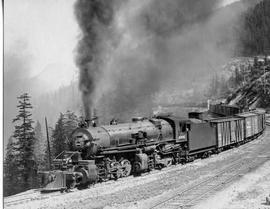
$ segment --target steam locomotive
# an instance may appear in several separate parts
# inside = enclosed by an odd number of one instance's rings
[[[192,161],[196,158],[205,158],[212,154],[221,152],[222,150],[237,146],[257,137],[262,134],[265,128],[265,112],[262,110],[257,110],[250,112],[237,114],[233,116],[222,117],[209,120],[201,120],[194,118],[183,118],[170,115],[160,115],[149,119],[140,117],[132,119],[132,122],[128,123],[116,124],[94,127],[82,123],[71,135],[73,151],[65,151],[60,154],[53,160],[54,170],[43,173],[43,180],[44,186],[40,192],[63,191],[76,187],[80,189],[86,188],[97,182],[124,177],[131,175],[139,175],[144,172],[150,171],[154,169],[161,169],[172,164],[185,163]]]

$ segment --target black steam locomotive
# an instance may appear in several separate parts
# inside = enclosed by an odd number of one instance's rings
[[[262,134],[265,128],[265,112],[262,110],[256,110],[251,112],[241,113],[231,116],[214,119],[206,121],[195,119],[189,119],[177,117],[170,115],[160,115],[151,119],[143,118],[133,118],[131,123],[116,124],[96,127],[82,125],[72,133],[73,150],[64,152],[59,155],[53,160],[54,170],[43,173],[44,186],[41,191],[48,192],[58,190],[67,190],[76,187],[79,189],[85,188],[94,183],[111,179],[116,179],[132,175],[140,175],[141,173],[166,167],[172,164],[185,163],[192,161],[196,158],[204,158],[214,153],[218,153],[225,149],[242,144]]]

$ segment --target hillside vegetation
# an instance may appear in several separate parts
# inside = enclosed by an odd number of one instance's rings
[[[242,15],[239,26],[235,29],[238,35],[238,46],[235,54],[242,58],[235,58],[225,66],[223,71],[216,75],[214,75],[210,83],[208,94],[209,98],[214,99],[227,98],[227,103],[238,105],[242,107],[249,107],[253,108],[258,107],[270,109],[270,0],[263,0],[258,3],[249,9]]]
[[[249,9],[243,16],[242,27],[242,31],[240,34],[240,42],[241,55],[244,56],[264,55],[265,57],[261,57],[258,61],[258,58],[255,58],[253,66],[249,66],[245,68],[240,79],[242,79],[244,85],[239,86],[232,94],[228,99],[230,103],[235,103],[241,106],[261,107],[266,108],[270,108],[270,63],[269,59],[270,51],[270,0],[264,0],[259,3],[253,8]]]
[[[250,8],[247,12],[243,14],[241,24],[239,27],[239,47],[241,55],[247,56],[261,54],[270,53],[270,0],[264,0],[259,3],[253,8]]]
[[[244,71],[241,77],[241,80],[243,80],[243,85],[241,85],[233,92],[231,94],[227,99],[230,104],[235,104],[240,106],[241,107],[249,107],[253,108],[258,107],[269,109],[270,109],[270,64],[268,61],[268,64],[259,65],[253,64],[255,65],[248,68],[245,68],[246,71]]]

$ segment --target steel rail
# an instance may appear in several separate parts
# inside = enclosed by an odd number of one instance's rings
[[[168,198],[162,200],[150,207],[151,209],[156,208],[164,208],[165,205],[167,209],[168,208],[189,208],[193,206],[197,202],[201,201],[203,197],[207,196],[210,193],[214,191],[218,188],[227,184],[240,177],[242,173],[248,170],[253,169],[270,159],[270,156],[265,157],[260,157],[254,158],[251,162],[247,162],[252,158],[247,158],[241,159],[232,165],[228,166],[213,176],[206,179],[202,181],[183,190],[179,190],[175,192]]]

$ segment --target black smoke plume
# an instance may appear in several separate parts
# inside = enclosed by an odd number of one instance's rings
[[[143,1],[131,0],[116,0],[112,1],[100,0],[78,0],[75,5],[75,12],[82,34],[78,47],[77,63],[80,69],[80,88],[82,92],[86,113],[90,112],[89,108],[94,105],[102,117],[107,120],[113,117],[117,117],[125,120],[133,114],[149,114],[152,109],[154,100],[161,91],[170,94],[173,88],[180,92],[192,88],[202,88],[205,76],[217,65],[221,65],[229,56],[234,44],[228,38],[229,30],[226,24],[232,21],[235,16],[228,14],[224,19],[215,13],[221,1],[215,0],[147,0]],[[194,81],[200,80],[200,85],[195,86]]]
[[[91,119],[91,108],[93,101],[93,93],[96,86],[97,79],[101,74],[101,65],[102,59],[101,55],[102,47],[102,39],[104,33],[109,33],[109,26],[113,18],[113,7],[114,1],[98,0],[78,0],[75,4],[75,15],[80,28],[82,33],[78,45],[76,63],[79,67],[80,71],[80,76],[79,87],[82,93],[82,97],[85,110],[85,115],[86,119]]]

